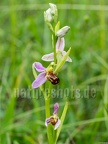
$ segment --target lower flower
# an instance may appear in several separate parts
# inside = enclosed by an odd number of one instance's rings
[[[47,126],[50,124],[52,124],[54,126],[54,130],[55,130],[60,126],[61,122],[61,121],[57,115],[58,110],[59,108],[59,104],[57,103],[55,104],[54,105],[54,110],[53,115],[48,118],[46,118],[45,123],[46,127]]]

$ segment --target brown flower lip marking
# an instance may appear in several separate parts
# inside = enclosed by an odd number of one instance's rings
[[[58,84],[60,80],[55,73],[51,72],[50,71],[47,75],[47,79],[54,85]]]
[[[56,117],[52,116],[50,119],[51,124],[54,125],[57,123],[58,119],[57,115]]]

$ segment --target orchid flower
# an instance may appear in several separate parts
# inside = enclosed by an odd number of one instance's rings
[[[40,63],[38,62],[34,62],[36,63],[33,63],[33,67],[39,72],[41,72],[33,82],[32,85],[33,88],[37,88],[41,86],[43,84],[48,80],[53,84],[54,84],[54,85],[59,83],[59,78],[55,75],[57,74],[53,73],[53,71],[52,67],[47,67],[49,68],[42,67],[44,66]]]
[[[59,105],[60,104],[56,103],[54,105],[54,110],[53,115],[48,118],[46,118],[45,123],[46,127],[50,124],[52,124],[54,126],[54,130],[55,130],[60,126],[61,122],[61,121],[57,115],[59,107]]]
[[[56,44],[56,53],[61,52],[61,53],[63,57],[66,53],[66,51],[64,51],[65,41],[63,37],[61,39],[59,36]],[[47,54],[42,57],[42,60],[47,61],[54,61],[54,53],[49,53],[51,54]],[[66,61],[71,62],[72,62],[72,60],[68,55],[68,57]]]

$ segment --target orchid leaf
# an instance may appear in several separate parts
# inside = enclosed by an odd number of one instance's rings
[[[68,57],[70,53],[71,49],[70,47],[66,54],[62,57],[62,60],[58,63],[56,68],[54,72],[56,73],[56,72],[60,71],[60,70],[66,61],[66,60]]]
[[[32,65],[32,69],[34,77],[35,78],[37,78],[37,74],[35,69]]]
[[[62,58],[62,53],[63,52],[59,51],[57,53],[57,64],[59,64]]]
[[[58,31],[60,27],[60,22],[59,20],[55,27],[55,35],[57,31]]]

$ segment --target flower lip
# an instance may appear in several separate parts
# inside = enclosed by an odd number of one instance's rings
[[[60,80],[56,75],[56,74],[52,72],[48,72],[46,76],[47,79],[54,85],[58,84],[60,81]]]
[[[54,125],[56,124],[58,120],[58,116],[56,115],[54,115],[50,117],[50,122],[53,126]]]

